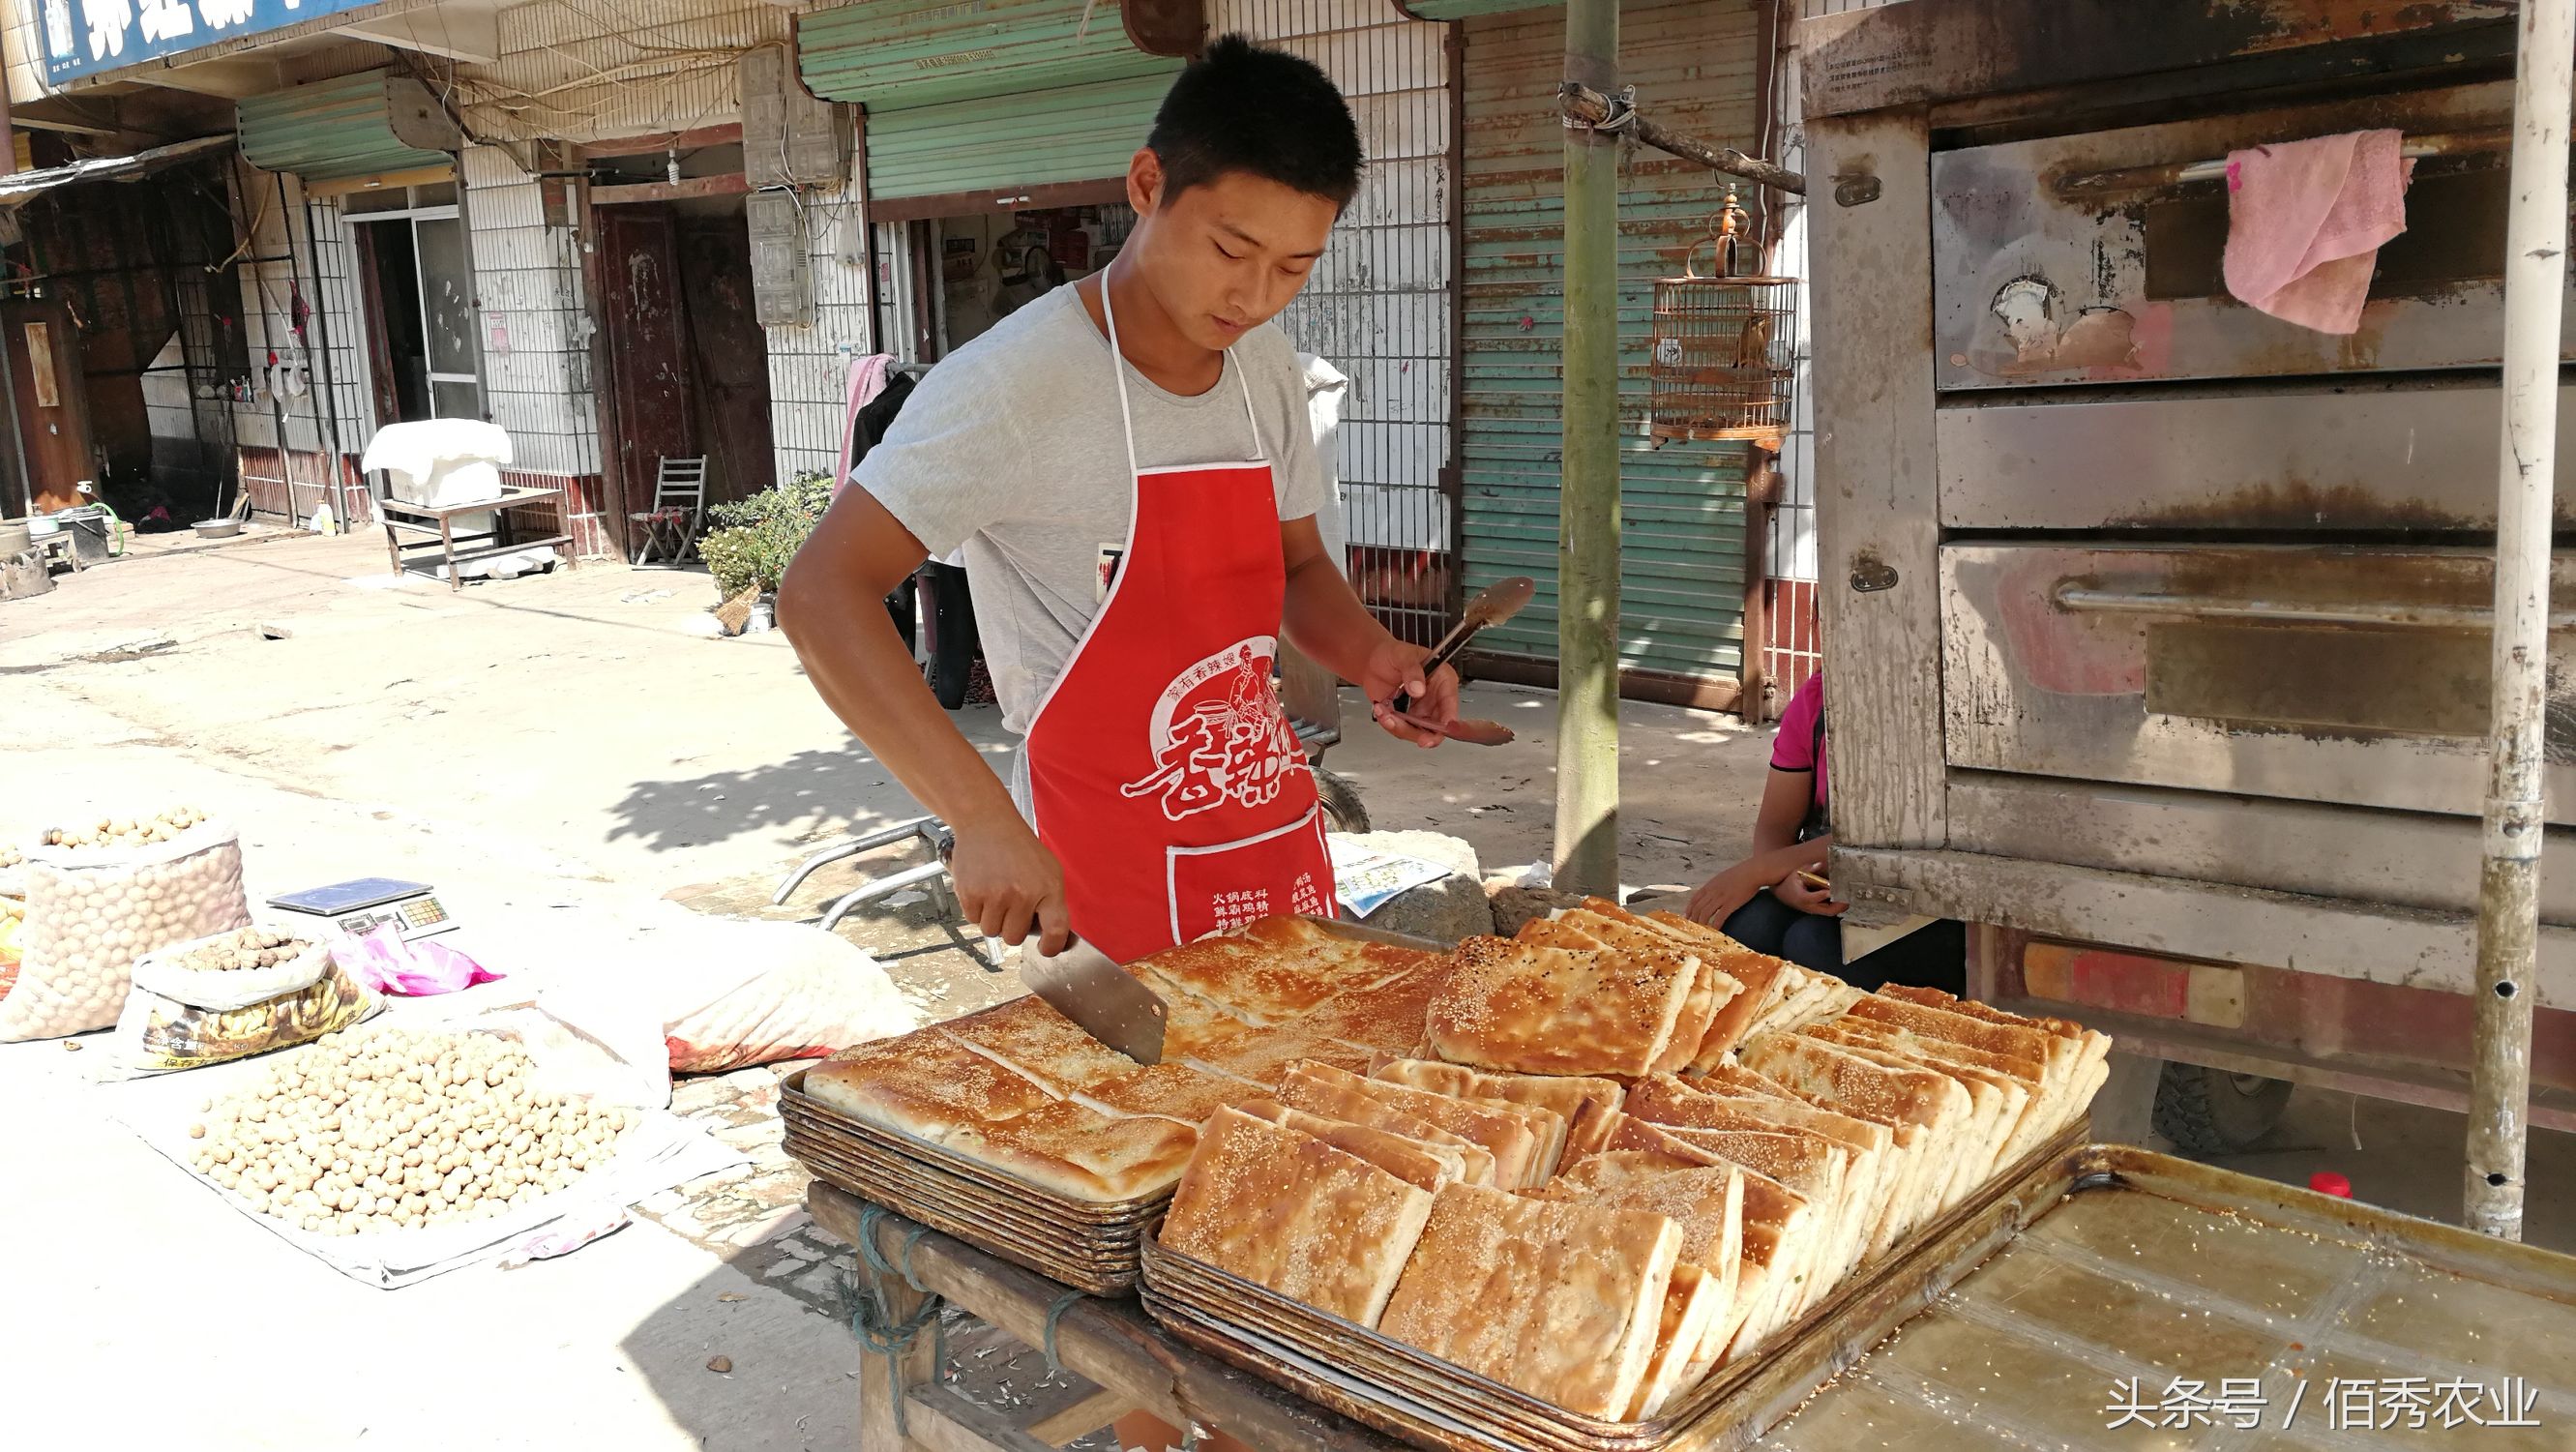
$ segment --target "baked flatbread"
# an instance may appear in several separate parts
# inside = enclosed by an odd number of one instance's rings
[[[1268,1100],[1255,1100],[1239,1107],[1243,1112],[1265,1121],[1310,1135],[1428,1192],[1466,1179],[1465,1159],[1457,1150],[1412,1139],[1386,1131],[1311,1114]]]
[[[1312,1136],[1232,1110],[1219,1110],[1204,1126],[1160,1235],[1164,1248],[1226,1270],[1363,1327],[1377,1326],[1434,1204],[1432,1195]]]
[[[1706,1333],[1711,1344],[1683,1348],[1684,1355],[1704,1370],[1724,1352],[1724,1341],[1717,1338],[1721,1319],[1732,1330],[1728,1306],[1736,1294],[1743,1258],[1743,1199],[1746,1176],[1738,1166],[1696,1167],[1650,1152],[1623,1152],[1598,1156],[1575,1167],[1532,1195],[1553,1199],[1576,1199],[1623,1209],[1644,1210],[1671,1218],[1683,1232],[1680,1258],[1705,1270],[1720,1301]]]
[[[1724,1006],[1743,994],[1743,984],[1724,973],[1698,948],[1656,925],[1639,920],[1623,910],[1605,913],[1588,906],[1563,914],[1557,919],[1601,939],[1614,949],[1644,953],[1680,950],[1699,960],[1699,973],[1678,1017],[1670,1044],[1654,1066],[1657,1072],[1679,1072],[1699,1057],[1704,1041]]]
[[[1721,1007],[1703,1039],[1692,1069],[1704,1072],[1718,1062],[1778,1005],[1788,984],[1784,972],[1791,967],[1785,960],[1756,952],[1715,929],[1666,911],[1644,915],[1644,925],[1660,928],[1687,944],[1717,971],[1737,981],[1742,991]],[[1586,904],[1598,911],[1606,906],[1598,899]]]
[[[1732,1292],[1731,1282],[1721,1290],[1716,1277],[1698,1265],[1677,1262],[1669,1279],[1659,1321],[1656,1346],[1640,1389],[1625,1419],[1641,1421],[1658,1413],[1677,1392],[1696,1382],[1688,1373],[1696,1361],[1700,1347]]]
[[[1195,1127],[1221,1106],[1239,1105],[1263,1093],[1256,1085],[1199,1070],[1183,1063],[1167,1061],[1150,1067],[1133,1067],[1122,1073],[1074,1086],[1074,1101],[1114,1116],[1153,1115]]]
[[[1826,1110],[1799,1100],[1774,1086],[1756,1090],[1752,1084],[1770,1085],[1761,1076],[1728,1064],[1724,1078],[1713,1075],[1694,1086],[1697,1092],[1780,1124],[1819,1134],[1844,1146],[1854,1156],[1846,1189],[1859,1213],[1852,1217],[1844,1252],[1855,1265],[1869,1254],[1873,1236],[1903,1187],[1913,1162],[1902,1152],[1891,1127]]]
[[[945,1147],[1066,1198],[1095,1203],[1123,1202],[1158,1193],[1178,1179],[1192,1152],[1197,1134],[1190,1126],[1155,1117],[1111,1117],[1069,1101],[1051,1100],[1016,1116],[951,1129]]]
[[[1811,1025],[1798,1031],[1800,1037],[1833,1045],[1891,1070],[1924,1070],[1949,1077],[1967,1092],[1971,1106],[1969,1118],[1958,1130],[1945,1183],[1932,1197],[1930,1213],[1937,1214],[1957,1203],[1992,1175],[1997,1153],[2017,1123],[2028,1098],[2025,1091],[2008,1077],[1904,1052],[1865,1025],[1837,1019]]]
[[[1005,1119],[1059,1100],[1038,1084],[934,1030],[926,1029],[866,1045],[850,1057],[830,1060],[806,1072],[805,1091],[819,1102],[867,1123],[944,1144],[961,1128]]]
[[[1342,991],[1296,1020],[1296,1027],[1371,1050],[1409,1056],[1422,1045],[1426,1015],[1441,978],[1436,966],[1408,972],[1372,987]]]
[[[1304,919],[1275,917],[1253,923],[1231,934],[1216,935],[1160,952],[1129,966],[1165,996],[1191,995],[1255,1026],[1277,1025],[1306,1012],[1344,989],[1372,986],[1418,965],[1430,954],[1344,938]]]
[[[1833,1225],[1818,1261],[1820,1270],[1836,1282],[1858,1262],[1875,1219],[1885,1161],[1877,1155],[1792,1123],[1755,1102],[1728,1100],[1700,1093],[1668,1075],[1642,1080],[1630,1094],[1631,1112],[1674,1133],[1677,1137],[1765,1175],[1809,1199]]]
[[[1142,1066],[1096,1040],[1075,1023],[1034,995],[1026,995],[936,1026],[936,1030],[1063,1097],[1070,1097],[1078,1086],[1134,1071]]]
[[[1535,1200],[1473,1187],[1444,1188],[1379,1327],[1385,1334],[1582,1416],[1616,1420],[1629,1413],[1652,1361],[1682,1232],[1666,1217],[1568,1202]]]
[[[1931,1202],[1955,1164],[1959,1138],[1974,1112],[1973,1102],[1956,1080],[1925,1070],[1896,1070],[1867,1060],[1838,1047],[1789,1034],[1765,1032],[1748,1041],[1739,1055],[1744,1066],[1775,1080],[1811,1102],[1850,1116],[1892,1126],[1914,1126],[1921,1134],[1914,1152],[1922,1156],[1922,1166],[1894,1223],[1871,1248],[1884,1249],[1933,1212]]]
[[[1561,949],[1491,938],[1470,938],[1458,950],[1426,1021],[1430,1043],[1440,1058],[1481,1068],[1525,1073],[1638,1075],[1661,1059],[1699,970],[1698,960],[1679,951],[1656,954]]]
[[[1995,1166],[1999,1169],[2015,1162],[2040,1141],[2043,1124],[2055,1102],[2046,1081],[2046,1066],[2042,1061],[1983,1051],[1950,1041],[1925,1037],[1892,1024],[1848,1014],[1826,1025],[1872,1041],[1891,1052],[1954,1071],[1983,1073],[2013,1101],[2015,1107],[1995,1149]]]
[[[1318,1077],[1291,1077],[1284,1080],[1277,1099],[1284,1105],[1322,1117],[1369,1127],[1458,1153],[1462,1162],[1464,1184],[1495,1185],[1498,1165],[1491,1151],[1434,1123],[1391,1106],[1362,1091]]]
[[[1289,1022],[1276,1026],[1256,1029],[1241,1038],[1230,1039],[1189,1056],[1191,1064],[1275,1091],[1290,1068],[1298,1063],[1318,1063],[1356,1074],[1366,1068],[1372,1051],[1318,1032],[1302,1022]]]
[[[1497,1101],[1547,1110],[1559,1118],[1548,1125],[1552,1140],[1541,1148],[1539,1158],[1552,1172],[1567,1162],[1569,1134],[1588,1103],[1616,1108],[1625,1093],[1617,1083],[1607,1079],[1490,1073],[1428,1060],[1402,1059],[1371,1064],[1369,1076],[1379,1080],[1471,1100]]]
[[[1554,1167],[1539,1160],[1542,1145],[1563,1133],[1550,1128],[1551,1111],[1496,1102],[1476,1103],[1367,1078],[1338,1067],[1309,1060],[1290,1065],[1282,1081],[1283,1095],[1302,1083],[1348,1089],[1447,1130],[1487,1149],[1495,1160],[1495,1184],[1505,1188],[1524,1188],[1537,1184]]]
[[[1606,1107],[1598,1100],[1586,1100],[1568,1126],[1566,1142],[1560,1161],[1560,1169],[1601,1152],[1625,1116],[1620,1110]]]
[[[1255,1031],[1250,1025],[1203,1000],[1188,996],[1166,998],[1164,1061],[1168,1062],[1222,1050],[1225,1045],[1246,1042]],[[1149,987],[1162,992],[1148,975],[1132,974]]]
[[[2082,1115],[2107,1075],[2107,1054],[2113,1041],[2108,1036],[2063,1019],[2010,1013],[1980,1002],[1958,998],[1936,989],[1888,985],[1882,992],[1883,997],[1948,1011],[1993,1024],[2038,1029],[2076,1046],[2075,1065],[2064,1073],[2061,1082],[2074,1088],[2047,1129],[2053,1135]]]

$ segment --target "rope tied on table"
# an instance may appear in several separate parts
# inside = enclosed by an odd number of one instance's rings
[[[862,1258],[881,1276],[900,1276],[925,1299],[910,1313],[898,1319],[874,1284],[854,1285],[852,1330],[866,1352],[884,1360],[897,1435],[908,1435],[906,1397],[900,1362],[912,1349],[924,1327],[932,1327],[944,1363],[945,1327],[937,1324],[945,1302],[920,1281],[911,1266],[912,1252],[928,1227],[910,1223],[896,1258],[890,1262],[877,1246],[877,1222],[898,1216],[871,1204],[862,1209],[858,1245]]]

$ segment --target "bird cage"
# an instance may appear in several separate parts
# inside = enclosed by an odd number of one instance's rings
[[[1775,448],[1791,426],[1798,280],[1749,274],[1758,267],[1759,249],[1743,232],[1744,214],[1730,188],[1718,225],[1686,254],[1684,276],[1658,280],[1653,293],[1653,352],[1649,376],[1651,433],[1657,442],[1747,440]],[[1713,244],[1718,276],[1698,276],[1691,263],[1701,245]]]

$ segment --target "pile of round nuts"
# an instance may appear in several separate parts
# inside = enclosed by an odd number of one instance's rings
[[[48,831],[43,839],[46,846],[93,850],[127,850],[169,841],[187,830],[208,820],[207,814],[190,806],[170,809],[153,818],[103,818],[86,828],[59,828]]]
[[[450,1224],[489,1216],[570,1185],[585,1171],[608,1162],[635,1114],[533,1087],[532,1062],[522,1047],[491,1035],[355,1029],[326,1037],[273,1067],[263,1084],[231,1098],[204,1103],[205,1118],[191,1127],[195,1167],[260,1211],[311,1232],[341,1235]]]
[[[93,864],[34,860],[26,868],[29,914],[20,945],[25,960],[21,976],[0,1007],[0,1040],[58,1037],[114,1024],[130,988],[133,963],[149,953],[244,926],[249,920],[238,842],[225,838],[171,860],[133,864],[112,858]],[[183,811],[164,815],[163,823],[193,816]]]
[[[312,944],[275,930],[252,927],[243,928],[196,946],[175,960],[178,966],[201,970],[237,970],[263,968],[293,961],[311,948]]]
[[[24,852],[18,845],[8,842],[0,842],[0,869],[21,866],[25,862]]]

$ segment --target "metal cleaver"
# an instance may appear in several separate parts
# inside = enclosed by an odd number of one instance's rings
[[[1040,998],[1064,1014],[1100,1042],[1146,1066],[1162,1062],[1168,1009],[1166,1002],[1099,949],[1075,938],[1063,953],[1050,958],[1037,953],[1034,938],[1022,947],[1020,973],[1024,982]]]

